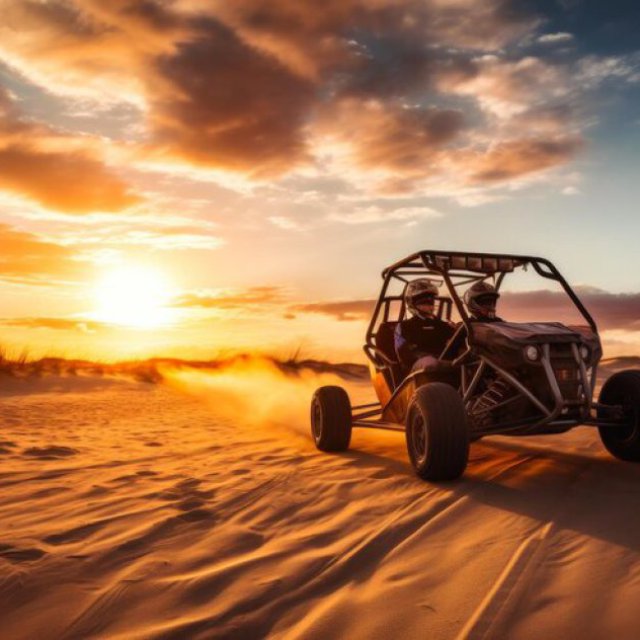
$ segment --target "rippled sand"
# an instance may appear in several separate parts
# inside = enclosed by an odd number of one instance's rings
[[[308,435],[307,402],[318,378],[292,379],[269,370],[220,376],[180,374],[169,384],[154,385],[120,380],[68,378],[2,383],[0,428],[0,635],[5,639],[82,638],[432,638],[598,638],[635,639],[640,637],[640,467],[615,461],[602,449],[595,431],[582,427],[562,436],[522,439],[492,438],[473,445],[468,472],[458,483],[436,485],[419,482],[410,470],[402,434],[356,431],[348,454],[329,455],[316,452]],[[355,398],[368,399],[369,385],[353,381],[347,385]]]

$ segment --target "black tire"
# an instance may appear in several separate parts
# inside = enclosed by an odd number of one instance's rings
[[[629,422],[629,427],[599,427],[600,437],[606,449],[615,457],[625,461],[640,462],[640,370],[625,370],[612,375],[604,384],[599,395],[599,403],[607,405],[623,405],[625,420]],[[601,410],[597,412],[599,419],[607,420],[607,412]]]
[[[470,437],[466,413],[463,402],[456,390],[448,384],[434,382],[418,388],[412,398],[407,412],[406,429],[406,438],[408,453],[416,474],[422,479],[436,481],[457,479],[463,474],[468,461]]]
[[[311,404],[311,433],[317,448],[326,452],[346,451],[350,444],[352,429],[350,400],[345,390],[338,386],[322,386],[314,393]]]

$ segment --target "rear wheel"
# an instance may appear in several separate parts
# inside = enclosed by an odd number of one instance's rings
[[[600,437],[606,449],[615,457],[625,461],[640,462],[640,371],[634,370],[627,370],[612,375],[603,386],[599,396],[599,403],[605,405],[622,405],[626,426],[614,427],[599,427]],[[601,419],[607,419],[608,413],[600,409],[597,416]]]
[[[457,391],[449,385],[442,383],[430,383],[417,389],[409,405],[406,424],[406,440],[409,457],[417,475],[426,480],[452,480],[462,476],[468,461],[470,437],[464,405]]]
[[[322,386],[314,393],[311,404],[311,431],[317,448],[323,451],[331,452],[348,450],[350,442],[352,429],[350,400],[345,390],[338,386]]]

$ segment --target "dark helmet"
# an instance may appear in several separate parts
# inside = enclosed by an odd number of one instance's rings
[[[420,278],[410,282],[406,287],[404,295],[405,304],[409,311],[415,316],[422,318],[428,317],[433,315],[433,310],[430,314],[426,314],[422,311],[418,309],[418,305],[422,302],[429,301],[435,302],[435,298],[438,294],[438,287],[426,278]]]
[[[472,285],[466,292],[464,296],[464,301],[471,315],[476,318],[484,318],[493,319],[496,315],[496,304],[500,295],[491,284],[481,281]]]

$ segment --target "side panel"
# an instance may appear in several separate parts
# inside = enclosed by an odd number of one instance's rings
[[[371,379],[377,396],[382,407],[384,407],[392,396],[392,393],[383,374],[379,371],[370,363],[369,368]]]

